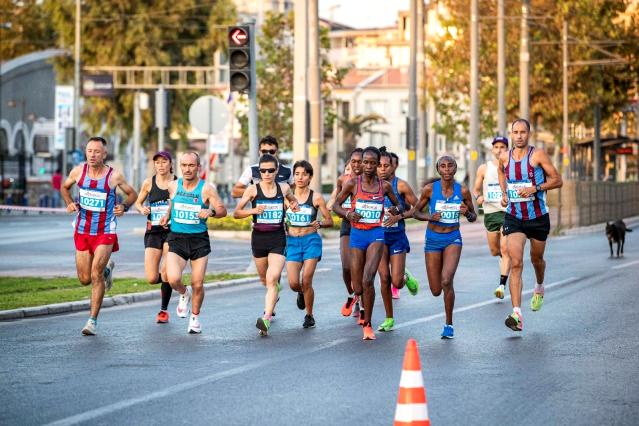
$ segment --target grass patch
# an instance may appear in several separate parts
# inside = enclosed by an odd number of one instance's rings
[[[49,304],[85,300],[90,300],[91,286],[82,286],[76,278],[60,277],[49,278],[33,277],[0,277],[0,310],[4,310],[45,305]],[[150,285],[144,278],[115,278],[112,289],[105,296],[112,296],[160,289],[160,285]],[[207,275],[205,281],[222,281],[253,276],[252,274],[216,273]],[[190,279],[190,274],[184,274],[183,282],[188,283]]]

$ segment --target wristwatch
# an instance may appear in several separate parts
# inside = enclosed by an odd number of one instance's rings
[[[131,206],[128,206],[124,203],[122,203],[123,209],[124,212],[128,212],[128,211],[130,207]]]
[[[541,186],[541,184],[537,184],[535,187],[537,192],[541,192],[542,191]]]

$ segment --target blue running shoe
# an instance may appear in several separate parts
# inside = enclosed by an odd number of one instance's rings
[[[441,338],[444,339],[453,339],[454,337],[454,329],[452,325],[450,325],[446,324],[445,326],[444,324],[443,330],[441,334]]]

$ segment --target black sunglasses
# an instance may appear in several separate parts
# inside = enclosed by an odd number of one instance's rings
[[[276,169],[277,168],[269,168],[267,169],[261,168],[259,169],[260,173],[268,173],[270,174],[275,173]]]
[[[277,150],[274,149],[270,150],[266,150],[262,149],[264,150],[260,150],[261,154],[266,154],[275,155],[277,151]]]

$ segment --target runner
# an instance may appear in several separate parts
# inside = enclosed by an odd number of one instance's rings
[[[504,219],[505,209],[501,204],[502,194],[497,170],[500,156],[508,150],[508,138],[497,135],[492,142],[492,153],[495,158],[478,167],[473,195],[479,206],[483,204],[484,220],[489,248],[492,256],[499,256],[500,281],[494,292],[495,297],[503,300],[505,293],[505,285],[507,281],[510,268],[510,260],[507,253],[506,244],[507,237],[501,235]]]
[[[265,305],[263,316],[257,319],[256,326],[260,331],[260,335],[266,336],[270,327],[281,286],[279,282],[286,258],[286,236],[284,228],[284,199],[288,199],[290,208],[294,213],[299,211],[298,203],[287,183],[275,183],[275,173],[278,169],[278,161],[273,155],[263,154],[259,161],[260,182],[249,186],[245,191],[234,212],[234,216],[237,220],[253,215],[253,228],[251,240],[251,246],[256,267],[261,281],[266,288]],[[252,202],[252,208],[244,209],[248,202]]]
[[[249,185],[258,183],[261,179],[261,176],[258,164],[253,164],[245,169],[235,185],[232,189],[232,198],[240,198]],[[259,149],[260,155],[268,154],[273,156],[277,159],[279,148],[278,142],[276,138],[268,134],[259,141]],[[275,180],[278,183],[287,183],[292,187],[294,180],[292,170],[286,165],[279,163]]]
[[[189,302],[191,302],[191,314],[187,330],[188,334],[198,334],[202,332],[199,317],[204,297],[204,283],[209,255],[211,248],[207,225],[208,217],[221,218],[227,216],[227,211],[217,192],[215,187],[200,179],[201,168],[199,155],[195,152],[187,152],[180,157],[181,178],[168,184],[170,199],[168,211],[158,225],[165,227],[170,224],[170,232],[167,237],[168,249],[166,260],[166,271],[168,282],[180,295],[176,311],[178,317],[185,318],[189,315]],[[189,259],[191,264],[191,290],[182,283],[182,275]]]
[[[453,280],[461,254],[462,246],[462,237],[460,231],[459,216],[464,214],[469,222],[474,222],[477,218],[472,202],[470,191],[463,185],[454,180],[457,167],[455,159],[450,156],[446,155],[437,160],[436,167],[441,179],[425,185],[416,207],[414,216],[416,219],[429,222],[426,230],[424,251],[427,276],[432,294],[437,297],[444,291],[445,323],[441,335],[442,339],[452,339],[454,335],[453,321],[452,317],[455,299]],[[421,211],[429,205],[429,214]]]
[[[100,137],[92,137],[88,141],[85,151],[87,162],[73,168],[61,188],[61,193],[69,213],[78,213],[74,223],[74,239],[76,250],[76,265],[78,278],[83,286],[92,284],[90,316],[82,331],[82,335],[97,335],[97,320],[105,292],[112,288],[114,262],[110,258],[112,252],[117,252],[119,248],[116,230],[118,217],[122,216],[135,201],[137,195],[135,191],[126,181],[122,174],[105,164],[107,153],[107,141]],[[127,195],[123,204],[116,204],[116,191],[118,187]],[[79,189],[79,201],[75,202],[69,192],[75,183]]]
[[[351,275],[352,289],[362,300],[364,311],[360,318],[360,323],[363,327],[363,340],[374,340],[375,336],[371,324],[375,296],[374,279],[384,250],[384,229],[382,225],[384,220],[384,197],[388,196],[394,206],[390,210],[391,214],[395,215],[403,213],[399,201],[395,195],[390,184],[377,178],[377,169],[380,159],[380,151],[374,147],[368,147],[363,150],[362,157],[362,175],[354,177],[345,182],[341,191],[336,200],[334,210],[339,216],[349,220],[352,225],[350,236]],[[343,205],[349,196],[352,200],[352,207],[348,211]]]
[[[530,239],[530,255],[537,279],[530,305],[533,311],[541,310],[544,299],[544,281],[546,264],[544,257],[546,242],[550,229],[550,224],[546,200],[546,191],[562,187],[563,181],[543,149],[533,147],[528,144],[530,133],[530,122],[521,118],[514,121],[511,128],[512,134],[513,148],[500,156],[498,169],[500,185],[502,190],[502,205],[507,208],[502,232],[507,237],[507,250],[511,262],[510,289],[513,312],[505,321],[506,326],[515,331],[523,331],[523,319],[521,311],[522,274],[523,268],[523,255],[526,239]]]
[[[417,203],[417,198],[407,182],[396,177],[395,172],[398,165],[398,159],[383,146],[380,150],[380,163],[377,170],[380,179],[390,182],[394,194],[399,200],[404,211],[401,215],[392,215],[388,212],[392,204],[389,198],[385,196],[384,235],[385,243],[382,257],[378,270],[380,278],[381,290],[386,316],[384,322],[378,327],[378,331],[390,331],[394,326],[393,306],[391,288],[399,290],[406,284],[411,295],[416,295],[419,288],[418,282],[405,267],[406,256],[410,251],[410,246],[405,230],[405,217],[412,217],[414,207]]]
[[[161,283],[161,309],[156,318],[156,323],[165,323],[169,322],[168,306],[172,293],[172,288],[168,282],[166,272],[166,260],[160,265],[163,256],[165,260],[169,249],[166,240],[170,229],[159,225],[161,219],[168,210],[170,195],[168,189],[169,183],[175,180],[171,154],[165,151],[159,151],[153,157],[156,174],[143,182],[135,207],[139,212],[147,217],[146,233],[144,237],[145,253],[145,273],[147,280],[151,285]],[[144,202],[148,199],[149,206],[145,206]]]
[[[343,217],[341,222],[340,233],[340,255],[342,267],[342,275],[348,296],[346,301],[341,309],[342,315],[347,317],[351,315],[359,315],[359,298],[355,293],[352,287],[351,280],[351,269],[350,248],[349,244],[350,240],[351,225],[347,218]],[[350,173],[346,173],[338,178],[336,186],[338,196],[341,192],[344,184],[352,178],[362,174],[362,158],[363,148],[356,148],[351,154],[347,169],[350,164]],[[341,207],[349,211],[352,207],[350,194],[342,204]],[[330,207],[336,212],[334,202]]]
[[[307,309],[303,324],[304,329],[316,326],[313,314],[314,292],[312,284],[315,269],[322,256],[322,240],[317,231],[320,227],[329,228],[333,226],[333,221],[322,195],[309,189],[309,185],[313,175],[313,168],[309,162],[303,160],[295,163],[293,168],[295,180],[295,198],[300,201],[305,200],[299,204],[299,209],[296,213],[288,207],[286,213],[286,222],[288,226],[288,231],[286,257],[286,268],[290,288],[297,293],[297,307],[301,310]],[[322,220],[318,222],[317,217],[318,209],[321,213]],[[300,286],[300,273],[303,267],[303,272]]]

